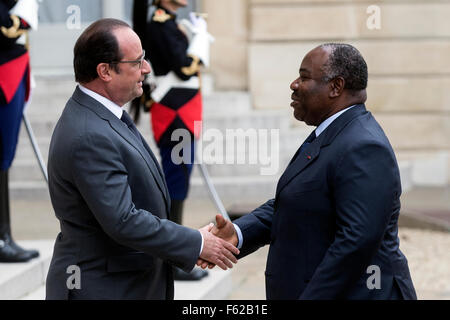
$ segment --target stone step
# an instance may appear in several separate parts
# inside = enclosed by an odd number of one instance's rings
[[[55,96],[64,96],[67,98],[72,94],[77,84],[75,81],[75,78],[73,74],[67,75],[48,75],[50,76],[42,75],[36,75],[34,78],[36,86],[33,89],[33,96],[42,97],[48,99]],[[214,80],[211,74],[206,73],[202,75],[202,94],[205,98],[211,96],[214,92]],[[227,91],[230,92],[237,92],[235,91]]]
[[[259,161],[255,164],[248,164],[248,158],[245,164],[224,164],[219,164],[215,163],[211,164],[205,164],[206,169],[211,177],[236,177],[247,176],[270,175],[280,175],[287,165],[291,157],[291,153],[287,157],[277,158],[275,162],[266,164]],[[39,181],[43,179],[42,171],[34,155],[24,159],[17,156],[9,172],[9,178],[11,182],[28,181]],[[198,165],[194,164],[192,175],[194,177],[200,177],[201,175]]]
[[[251,201],[260,202],[274,197],[277,183],[279,176],[261,176],[245,176],[235,177],[231,176],[227,177],[213,177],[211,178],[213,185],[225,206],[226,205],[238,202],[244,202]],[[210,194],[206,184],[202,177],[192,177],[189,192],[189,198],[198,199],[206,199],[210,198]]]
[[[272,196],[278,178],[282,173],[296,150],[298,143],[294,144],[292,143],[289,148],[280,148],[279,159],[277,156],[278,163],[271,160],[270,164],[263,164],[259,162],[253,165],[248,163],[248,157],[245,164],[224,164],[205,164],[209,174],[221,197],[235,199],[257,196]],[[31,147],[25,148],[19,148],[17,152],[16,158],[10,171],[10,188],[12,197],[36,198],[48,195],[47,187]],[[190,197],[199,198],[208,196],[198,165],[194,165],[193,174],[191,181]],[[404,192],[412,188],[413,184],[412,175],[412,164],[407,161],[399,161],[399,165],[403,191]],[[47,152],[42,147],[43,158],[47,161]],[[159,161],[159,155],[154,146],[152,147]]]
[[[245,139],[243,148],[247,151],[241,160],[238,156],[238,150],[235,144],[233,153],[227,152],[227,145],[225,141],[204,141],[201,148],[197,147],[197,156],[204,161],[207,165],[210,175],[215,176],[256,175],[262,173],[262,168],[268,168],[272,162],[280,170],[284,168],[308,133],[305,129],[296,129],[288,132],[279,133],[278,139],[272,140],[270,134],[267,135],[267,140],[263,140],[262,136],[255,136],[256,140],[252,142],[255,152],[249,153],[250,139]],[[35,154],[24,128],[22,127],[18,145],[10,176],[12,181],[21,180],[41,180],[41,172],[37,162]],[[51,137],[36,136],[36,140],[40,149],[43,159],[47,163],[50,141]],[[156,156],[159,160],[159,153],[157,148],[151,135],[147,134],[145,137]],[[222,152],[222,155],[216,154],[216,151]],[[266,149],[261,149],[262,146],[268,148]],[[231,137],[237,143],[237,139]],[[266,147],[266,141],[270,144]],[[227,154],[229,158],[226,158],[224,154]],[[214,146],[214,152],[211,151]],[[220,143],[212,145],[216,142]],[[253,145],[256,141],[257,145]]]
[[[35,160],[35,154],[30,140],[25,130],[25,128],[21,128],[21,130],[14,160],[13,165],[15,161],[20,160]],[[35,134],[35,139],[38,146],[41,154],[43,158],[47,161],[49,148],[51,139],[49,136],[45,137],[41,136],[36,136]]]
[[[231,176],[215,177],[211,177],[212,182],[223,202],[231,202],[252,199],[259,200],[273,197],[279,176],[261,176],[243,176],[235,177]],[[40,180],[31,180],[10,181],[10,197],[13,199],[40,199],[49,196],[48,186],[42,177]],[[196,175],[192,177],[189,192],[189,198],[198,199],[208,198],[210,195],[202,177]]]
[[[262,201],[273,197],[276,189],[276,185],[281,174],[285,167],[280,167],[279,173],[272,175],[255,175],[247,176],[243,175],[235,176],[231,175],[223,176],[214,176],[210,175],[212,182],[219,196],[224,203],[235,203],[253,201]],[[12,199],[37,199],[49,196],[47,184],[39,174],[35,172],[37,180],[22,180],[10,182],[10,194]],[[194,166],[194,170],[190,186],[189,197],[195,199],[200,199],[209,198],[210,194],[203,178],[200,174],[198,166]],[[406,162],[400,162],[399,166],[400,170],[403,192],[406,192],[412,188],[411,169],[411,165]]]
[[[36,249],[40,252],[39,258],[33,259],[26,263],[0,263],[0,300],[11,300],[20,299],[21,297],[38,289],[45,283],[47,273],[50,263],[53,250],[53,240],[36,240],[32,241],[18,241],[19,245],[25,248]]]
[[[217,92],[207,91],[204,97],[204,122],[203,131],[204,137],[202,155],[209,173],[217,187],[219,193],[224,199],[233,198],[238,199],[256,195],[272,196],[276,182],[276,177],[280,175],[299,146],[309,133],[310,129],[306,127],[292,127],[290,123],[291,115],[291,110],[253,110],[250,93],[239,91]],[[72,94],[75,84],[72,77],[59,77],[53,78],[39,77],[33,95],[33,101],[26,111],[33,129],[36,139],[45,162],[47,162],[49,145],[52,133],[58,119],[68,98]],[[11,194],[17,197],[21,196],[25,198],[48,195],[48,191],[26,132],[22,125],[16,156],[10,173],[11,181]],[[252,146],[258,141],[258,153],[261,134],[260,129],[278,129],[278,151],[269,159],[254,154],[249,154],[250,135],[256,134],[257,140],[252,139]],[[237,150],[235,156],[231,157],[231,164],[226,164],[228,160],[221,156],[212,161],[206,157],[211,153],[211,146],[218,147],[217,152],[230,155],[226,142],[236,137],[226,136],[227,130],[234,129],[231,134],[243,134],[246,138],[244,165],[238,163]],[[138,127],[155,154],[159,159],[159,153],[154,141],[149,122],[150,117],[148,113],[143,113],[141,121]],[[194,169],[191,187],[191,197],[204,197],[209,195],[203,184],[203,181],[198,169]],[[403,187],[411,184],[408,169],[404,168],[402,172],[402,180],[407,181]],[[263,168],[269,169],[269,162],[272,166],[272,176],[261,176]],[[265,131],[268,135],[270,146],[267,151],[273,146],[270,136],[270,132]],[[257,164],[250,164],[251,155],[256,160]]]
[[[43,178],[40,180],[36,181],[28,181],[30,180],[25,181],[21,180],[22,181],[10,181],[9,186],[9,194],[11,199],[18,199],[29,200],[40,199],[49,197],[49,193],[47,184]]]
[[[40,114],[46,116],[58,115],[62,110],[75,89],[76,85],[72,77],[36,77],[36,86],[33,90],[31,103],[27,111],[31,114],[36,115]],[[236,114],[251,111],[251,101],[250,94],[245,91],[225,91],[217,92],[210,89],[204,90],[202,92],[204,110],[205,116],[211,113]]]
[[[203,123],[202,133],[203,141],[207,144],[212,142],[221,141],[226,138],[236,140],[238,136],[245,138],[246,143],[253,142],[266,141],[260,139],[265,139],[269,141],[274,138],[278,137],[280,142],[280,146],[289,145],[295,145],[299,146],[312,130],[308,127],[294,128],[289,128],[288,123],[280,112],[255,112],[254,114],[233,118],[214,117],[210,119],[205,119]],[[43,143],[49,145],[53,131],[57,121],[47,120],[34,121],[29,118],[33,133],[38,143]],[[156,146],[149,122],[149,117],[147,116],[136,126],[151,147]],[[21,125],[19,136],[19,144],[22,142],[29,144],[28,134],[24,125]]]
[[[226,300],[232,291],[232,270],[222,270],[217,267],[209,271],[209,275],[201,280],[199,281],[175,281],[175,293],[174,300]]]
[[[227,299],[232,290],[231,270],[224,271],[215,267],[215,269],[209,270],[209,275],[199,281],[174,281],[174,300],[223,300]],[[41,285],[39,288],[21,297],[20,300],[45,300],[45,285]]]
[[[41,286],[31,292],[30,292],[19,298],[21,300],[45,300],[46,294],[46,289],[45,284],[42,284]]]
[[[402,188],[402,193],[405,193],[413,188],[414,184],[413,183],[413,166],[411,162],[407,161],[400,161],[398,162],[400,173],[401,182]]]
[[[9,179],[11,182],[16,181],[38,181],[43,179],[43,175],[36,159],[30,157],[26,159],[20,159],[18,156],[14,161],[9,171]]]
[[[18,241],[19,244],[25,248],[33,248],[39,250],[41,256],[26,263],[0,263],[0,300],[45,300],[45,283],[48,270],[52,256],[54,240],[34,240],[32,241]],[[208,276],[199,281],[175,281],[175,300],[220,300],[227,299],[232,290],[231,270],[224,271],[218,268],[210,270]]]
[[[41,98],[32,96],[31,100],[27,106],[25,110],[26,114],[32,123],[32,124],[37,123],[43,121],[49,121],[56,122],[60,116],[70,96],[62,95],[49,98]]]
[[[222,113],[205,112],[203,118],[203,131],[210,129],[219,130],[224,136],[227,129],[243,129],[243,134],[248,134],[253,133],[253,130],[266,129],[264,130],[277,129],[285,133],[289,128],[289,118],[284,111],[274,110],[260,110],[244,113],[230,113],[226,114]],[[62,108],[46,113],[38,112],[34,113],[30,110],[35,110],[39,108],[43,109],[45,107],[34,106],[27,109],[26,114],[34,133],[36,137],[47,137],[51,136],[58,120],[62,112]],[[137,127],[144,136],[149,138],[153,136],[150,123],[150,117],[148,113],[144,113],[141,117],[140,122]]]
[[[205,164],[207,171],[211,177],[230,176],[245,176],[268,175],[276,175],[281,173],[287,165],[294,152],[280,158],[277,156],[274,162],[267,162],[266,156],[261,160],[256,153],[254,159],[258,162],[250,164],[247,157],[244,164],[236,163],[237,159],[235,157],[232,164],[226,164],[225,159],[220,158],[221,163],[216,162]],[[10,181],[40,181],[43,177],[40,167],[34,154],[30,154],[24,159],[21,152],[14,161],[9,173],[9,177]],[[192,173],[193,177],[200,176],[200,171],[197,165],[194,163],[194,168]],[[47,155],[44,158],[45,163],[47,163]]]
[[[287,165],[290,159],[280,159],[279,162],[275,162],[270,164],[263,164],[259,163],[255,164],[206,164],[205,166],[210,176],[214,178],[217,177],[232,177],[257,176],[268,176],[275,175],[279,176],[283,172]],[[198,165],[194,165],[194,168],[192,174],[193,177],[201,177],[201,173],[200,169]]]
[[[265,141],[269,141],[278,136],[281,143],[293,144],[290,138],[294,136],[299,131],[295,130],[292,132],[285,129],[287,127],[285,122],[281,117],[266,115],[259,117],[256,114],[255,117],[241,118],[233,120],[232,118],[212,119],[204,119],[202,131],[203,140],[207,144],[223,141],[225,146],[225,139],[244,139],[247,144],[251,142],[257,143]],[[29,119],[33,133],[38,142],[45,141],[48,145],[56,125],[56,121],[48,121],[36,122]],[[138,124],[137,128],[150,146],[155,146],[153,134],[151,130],[151,126],[146,122]],[[23,140],[28,144],[29,137],[25,128],[22,124],[19,139],[19,144]],[[301,140],[306,132],[299,135],[299,145],[301,144]],[[174,138],[180,139],[178,136]]]
[[[235,154],[243,150],[247,153],[253,150],[266,153],[271,152],[272,147],[277,148],[281,154],[295,152],[307,135],[308,131],[302,129],[298,129],[287,131],[277,131],[253,130],[249,131],[243,130],[235,130],[227,132],[225,129],[217,131],[208,131],[208,126],[203,132],[201,147],[203,151],[202,155],[206,157],[211,154],[222,151],[224,152],[233,148]],[[25,158],[35,155],[28,135],[23,125],[20,131],[18,144],[15,157],[19,156]],[[32,126],[35,139],[39,147],[43,157],[47,157],[51,139],[52,132],[42,135],[36,134],[36,127]],[[153,136],[149,128],[143,128],[140,130],[146,141],[155,153],[155,155],[158,151]]]

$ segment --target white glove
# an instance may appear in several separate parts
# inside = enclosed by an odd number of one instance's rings
[[[193,29],[194,33],[208,32],[207,31],[207,23],[203,17],[199,16],[198,17],[195,13],[191,12],[190,15],[190,22],[192,23],[194,30]]]
[[[189,41],[190,44],[195,35],[199,34],[203,34],[207,35],[208,40],[211,44],[215,41],[214,37],[209,33],[207,31],[207,23],[204,18],[200,17],[199,17],[194,13],[190,13],[190,16],[191,20],[183,19],[180,21],[181,29],[185,32],[187,37]]]
[[[214,37],[208,33],[207,29],[207,25],[206,21],[202,17],[198,17],[196,14],[191,12],[190,15],[190,27],[192,33],[192,37],[187,53],[198,57],[207,68],[209,65],[209,51],[210,43],[214,42]]]
[[[17,16],[25,20],[28,24],[33,30],[37,30],[38,24],[38,4],[36,0],[19,0],[13,8],[11,9],[9,13]]]

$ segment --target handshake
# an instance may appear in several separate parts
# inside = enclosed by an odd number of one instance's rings
[[[197,263],[197,265],[204,269],[209,268],[211,269],[217,265],[224,270],[226,270],[233,267],[233,263],[237,263],[236,255],[238,255],[239,251],[236,247],[238,243],[238,237],[232,223],[224,219],[222,215],[218,214],[216,217],[216,226],[212,223],[200,229],[199,230],[203,237],[204,241],[203,248]]]

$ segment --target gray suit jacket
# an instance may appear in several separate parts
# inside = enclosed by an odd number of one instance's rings
[[[201,246],[201,236],[199,232],[176,224],[168,220],[170,199],[162,172],[152,152],[141,136],[141,142],[123,122],[97,101],[77,88],[67,104],[54,130],[49,152],[48,168],[50,196],[56,216],[60,221],[61,231],[57,237],[47,280],[47,299],[173,299],[173,286],[172,263],[189,272],[195,265]],[[79,267],[81,289],[71,289],[77,280],[70,266]]]

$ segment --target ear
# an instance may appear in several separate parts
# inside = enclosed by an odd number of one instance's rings
[[[330,81],[330,89],[329,96],[330,98],[334,98],[339,97],[342,93],[344,89],[345,85],[345,81],[344,78],[340,77],[337,77]]]
[[[107,82],[111,81],[112,78],[111,73],[112,72],[109,64],[107,63],[101,63],[99,64],[98,64],[96,69],[97,71],[98,77],[103,81]]]

